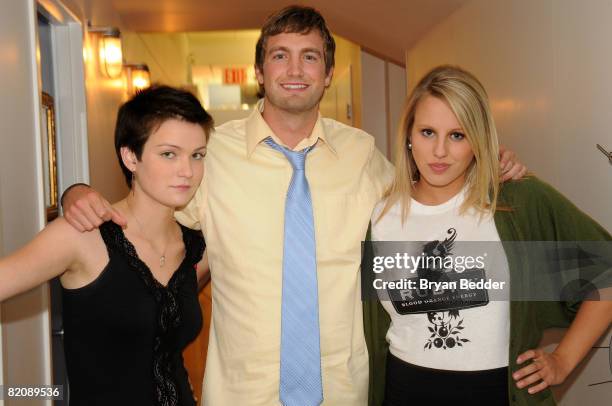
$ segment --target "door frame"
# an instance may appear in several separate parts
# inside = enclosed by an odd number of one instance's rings
[[[32,104],[32,120],[35,136],[40,140],[41,122],[41,70],[37,57],[38,48],[37,13],[42,13],[47,17],[51,25],[53,79],[56,96],[56,125],[58,165],[58,187],[60,192],[74,182],[89,182],[86,101],[83,53],[84,25],[60,0],[28,0],[27,4],[28,22],[28,39],[27,62],[31,67],[30,87]],[[47,333],[47,337],[41,337],[41,366],[45,381],[40,384],[52,384],[51,356],[51,331],[49,305],[50,299],[48,286],[46,284],[33,299],[33,306],[40,308],[41,312],[37,315],[40,330]],[[41,145],[32,152],[36,163],[36,181],[38,185],[36,196],[37,211],[34,215],[40,231],[46,224],[46,214],[43,190],[43,171],[41,161]],[[5,384],[8,377],[5,364],[7,358],[2,351],[10,351],[12,346],[17,343],[7,341],[5,335],[10,329],[0,323],[0,385]],[[47,406],[52,406],[52,401],[48,400],[41,403]]]
[[[89,171],[85,80],[83,54],[85,24],[58,0],[38,0],[38,10],[45,13],[51,24],[52,55],[53,63],[53,77],[55,89],[57,137],[58,171],[58,187],[61,192],[68,186],[78,182],[89,183]]]

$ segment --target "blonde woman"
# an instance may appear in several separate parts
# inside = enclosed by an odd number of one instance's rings
[[[373,241],[406,241],[423,242],[421,251],[413,255],[450,257],[460,253],[459,243],[465,241],[587,241],[612,239],[607,232],[548,185],[532,177],[499,185],[498,140],[485,89],[474,76],[458,67],[442,66],[431,70],[415,87],[404,110],[397,142],[395,178],[384,199],[373,212],[371,237]],[[425,403],[429,404],[514,405],[555,404],[548,386],[562,383],[612,321],[612,301],[585,301],[581,303],[486,300],[467,302],[454,301],[438,291],[435,300],[415,301],[410,309],[398,306],[398,301],[387,300],[364,302],[364,319],[371,364],[370,404],[393,406]],[[500,280],[505,279],[512,287],[526,270],[498,245],[500,252],[493,268]],[[543,328],[550,325],[570,326],[559,346],[550,354],[537,347]],[[458,271],[446,269],[419,269],[419,276]],[[493,292],[480,290],[483,298],[492,297]]]

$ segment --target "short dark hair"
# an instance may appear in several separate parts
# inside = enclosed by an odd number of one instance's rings
[[[115,130],[115,149],[123,173],[130,189],[132,185],[132,172],[124,165],[120,151],[122,147],[127,147],[136,155],[137,159],[141,159],[144,146],[150,135],[154,132],[167,120],[175,119],[200,125],[203,129],[207,140],[214,124],[211,116],[206,112],[197,98],[191,92],[163,85],[153,85],[148,88],[140,91],[119,108]]]
[[[324,43],[324,56],[326,73],[329,73],[335,64],[335,41],[329,30],[323,17],[317,10],[311,7],[293,5],[285,8],[269,16],[261,29],[261,33],[256,45],[255,65],[262,73],[265,56],[267,41],[269,37],[284,33],[290,33],[307,34],[314,30],[319,31]]]

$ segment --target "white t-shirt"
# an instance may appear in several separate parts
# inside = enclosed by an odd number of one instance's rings
[[[384,308],[391,315],[391,325],[386,337],[393,355],[409,363],[435,369],[471,371],[508,367],[509,326],[509,301],[503,299],[509,290],[509,274],[507,262],[492,215],[481,217],[475,209],[459,216],[459,209],[464,198],[463,191],[445,203],[435,206],[426,206],[413,199],[406,222],[402,226],[400,204],[395,204],[381,220],[376,222],[385,202],[376,205],[372,219],[372,241],[406,241],[415,243],[402,245],[409,255],[450,258],[460,264],[458,256],[480,258],[480,266],[473,266],[467,270],[456,265],[446,266],[442,269],[423,266],[409,276],[418,281],[418,276],[429,275],[425,280],[437,280],[432,275],[446,275],[440,281],[456,280],[458,287],[461,279],[476,280],[480,278],[496,281],[498,289],[475,288],[466,291],[476,299],[457,300],[457,291],[438,286],[428,290],[403,290],[400,297],[397,290],[393,297],[398,300],[391,301],[388,290],[377,290]],[[389,280],[405,278],[408,273],[404,269],[396,276],[389,273],[384,276]]]

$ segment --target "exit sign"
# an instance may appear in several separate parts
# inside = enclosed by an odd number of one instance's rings
[[[242,84],[246,82],[246,68],[224,68],[224,84]]]

